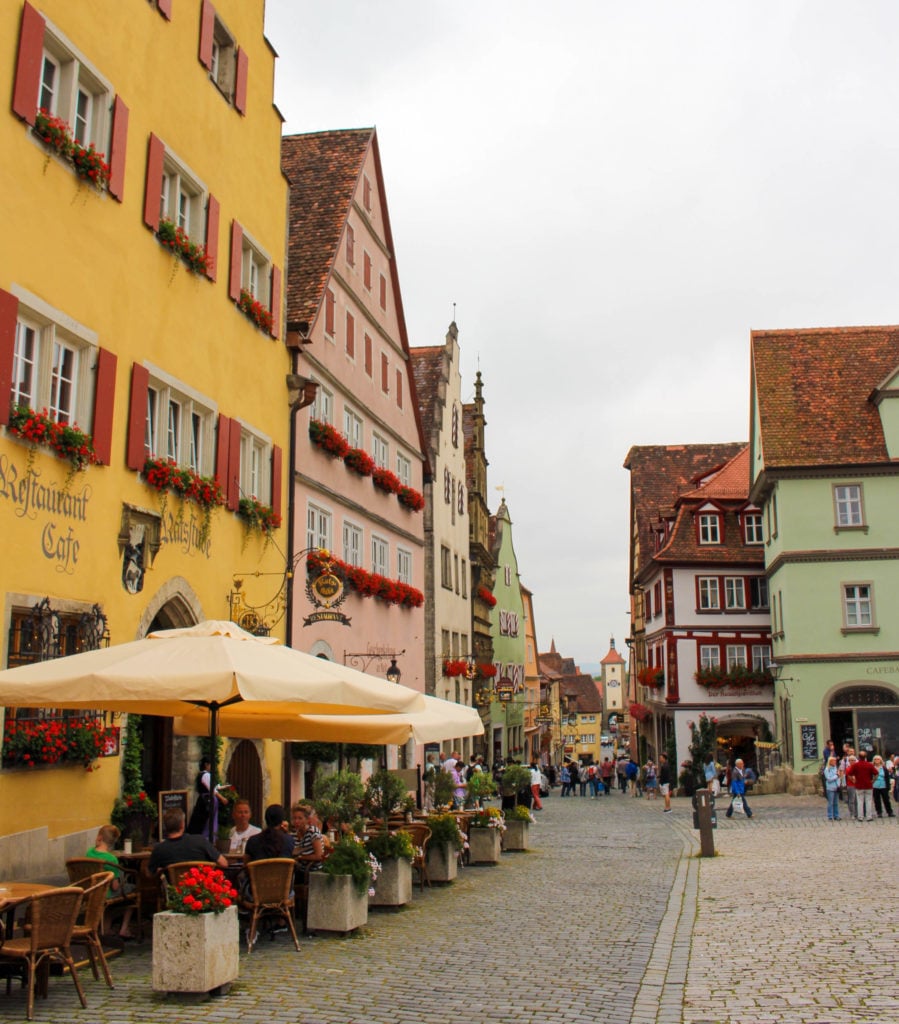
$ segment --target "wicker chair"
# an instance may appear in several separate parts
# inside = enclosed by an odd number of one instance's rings
[[[107,889],[114,877],[113,871],[102,871],[81,880],[75,884],[84,890],[81,918],[76,924],[72,932],[71,945],[78,945],[86,948],[95,980],[99,980],[97,960],[102,967],[106,982],[109,988],[114,988],[100,935],[106,902]]]
[[[260,920],[265,917],[283,918],[292,935],[297,952],[300,948],[294,920],[294,898],[291,891],[293,882],[295,863],[294,858],[270,858],[247,862],[246,867],[250,889],[250,899],[242,898],[240,902],[242,908],[251,913],[247,936],[248,953],[252,952]]]
[[[418,872],[420,885],[422,892],[426,881],[430,888],[431,884],[427,870],[427,847],[431,834],[431,830],[426,824],[413,822],[404,824],[402,830],[409,834],[411,838],[416,851],[412,861],[412,869]]]
[[[51,961],[58,961],[70,970],[82,1007],[86,1008],[87,1004],[70,949],[73,931],[85,892],[79,887],[65,887],[51,890],[33,896],[29,904],[30,918],[30,932],[22,937],[6,939],[0,951],[0,963],[20,963],[26,967],[28,988],[27,1003],[27,1019],[33,1019],[35,982],[38,970]]]
[[[120,888],[112,897],[107,893],[105,904],[106,910],[117,910],[129,907],[134,908],[137,925],[137,938],[140,943],[143,939],[142,898],[142,886],[139,872],[120,865],[117,870],[121,881],[129,883],[134,887],[126,893]],[[66,868],[70,884],[74,885],[100,871],[110,870],[110,862],[93,858],[71,858],[66,861]]]

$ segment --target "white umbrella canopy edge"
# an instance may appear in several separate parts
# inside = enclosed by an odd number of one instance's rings
[[[285,646],[270,637],[256,637],[232,623],[211,620],[189,628],[154,632],[141,640],[0,671],[0,705],[12,707],[55,707],[70,710],[98,709],[176,717],[190,710],[190,705],[213,708],[241,702],[258,707],[268,703],[270,713],[308,712],[334,714],[380,714],[424,709],[424,697],[419,692]]]

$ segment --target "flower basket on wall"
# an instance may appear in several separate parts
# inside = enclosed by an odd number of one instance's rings
[[[371,476],[375,468],[375,463],[371,456],[361,448],[351,448],[344,457],[344,462],[347,467],[359,475],[365,477]]]
[[[420,590],[398,580],[393,580],[374,573],[370,573],[358,566],[354,566],[328,555],[327,559],[330,564],[337,567],[343,574],[348,588],[353,590],[362,597],[374,597],[387,603],[411,608],[420,607],[424,602],[424,595]],[[319,574],[324,560],[315,553],[311,553],[307,558],[307,573],[311,578]]]
[[[182,260],[191,272],[198,275],[204,275],[209,271],[210,261],[205,245],[192,241],[186,232],[171,220],[163,217],[159,222],[156,233],[160,244]]]
[[[254,532],[266,537],[270,537],[274,530],[280,528],[282,521],[280,514],[276,513],[270,506],[266,505],[251,497],[252,498],[240,498],[237,512],[238,516],[244,523],[249,532]]]
[[[258,328],[268,334],[272,331],[274,320],[272,312],[268,309],[258,300],[253,295],[249,290],[242,288],[237,304],[239,310]]]
[[[58,422],[52,419],[47,409],[38,412],[25,405],[17,405],[12,410],[9,421],[9,429],[13,435],[29,442],[35,447],[44,447],[50,450],[59,458],[69,461],[76,472],[98,462],[91,435],[81,430],[77,425]]]
[[[75,140],[70,127],[66,121],[51,114],[47,109],[42,107],[37,113],[33,130],[35,134],[48,149],[71,164],[76,174],[99,190],[107,187],[110,175],[110,168],[106,161],[105,154],[97,151],[93,144],[85,147]]]
[[[330,424],[312,419],[309,425],[309,436],[312,443],[330,457],[340,459],[344,459],[350,449],[347,439]]]
[[[655,689],[662,688],[664,684],[664,671],[660,668],[656,666],[647,666],[638,672],[638,682],[644,686]]]
[[[402,484],[397,494],[397,498],[401,505],[413,511],[422,511],[425,506],[425,500],[422,494],[413,488]]]
[[[477,596],[492,609],[497,603],[497,599],[489,589],[483,585],[479,585],[477,589]]]
[[[383,467],[376,467],[373,472],[372,477],[373,482],[376,487],[390,494],[399,494],[403,485],[397,476],[389,470]]]

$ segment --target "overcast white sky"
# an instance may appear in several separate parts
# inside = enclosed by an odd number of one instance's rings
[[[639,0],[473,1],[417,0],[267,0],[266,32],[279,55],[275,94],[288,133],[377,126],[410,344],[442,344],[455,305],[462,350],[463,398],[470,399],[478,365],[485,383],[491,505],[496,509],[504,486],[522,580],[534,592],[538,643],[588,664],[599,662],[613,634],[621,651],[627,631],[628,475],[621,465],[631,445],[748,440],[750,329],[899,323],[899,125],[899,5],[892,0],[849,3],[826,0]]]

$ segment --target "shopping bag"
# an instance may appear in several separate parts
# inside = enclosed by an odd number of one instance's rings
[[[733,800],[732,805],[732,810],[737,812],[744,813],[744,807],[743,800],[741,795],[736,795]]]

